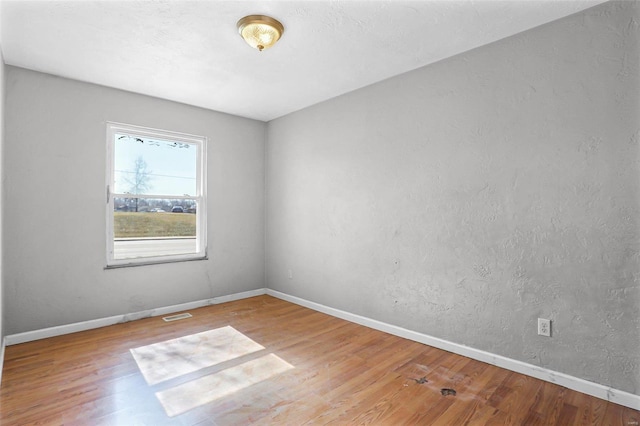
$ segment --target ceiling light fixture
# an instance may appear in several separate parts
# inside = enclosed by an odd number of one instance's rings
[[[243,39],[252,47],[260,51],[272,47],[280,38],[284,31],[284,27],[280,22],[273,18],[262,15],[250,15],[240,19],[237,24],[239,32]]]

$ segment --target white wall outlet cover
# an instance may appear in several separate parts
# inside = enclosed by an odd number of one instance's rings
[[[551,335],[551,320],[542,318],[538,318],[538,334],[544,336],[550,337]]]

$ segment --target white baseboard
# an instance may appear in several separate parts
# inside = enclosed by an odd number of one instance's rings
[[[640,411],[640,396],[619,390],[562,373],[498,355],[424,334],[344,311],[313,302],[273,290],[267,289],[265,294],[293,303],[336,317],[394,335],[421,343],[493,365],[512,371],[559,385],[589,395]]]
[[[15,334],[6,336],[4,342],[7,345],[13,345],[66,334],[98,328],[144,318],[170,314],[191,309],[233,301],[266,294],[266,289],[263,288],[254,290],[223,296],[159,308],[128,314],[118,315],[110,317],[86,321]]]

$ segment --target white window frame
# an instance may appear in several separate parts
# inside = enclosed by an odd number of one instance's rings
[[[106,180],[106,220],[107,254],[106,269],[133,266],[207,259],[207,199],[206,195],[207,169],[206,149],[207,143],[207,137],[114,122],[107,122],[107,157]],[[131,198],[133,197],[148,199],[193,199],[197,201],[196,220],[196,252],[194,253],[120,259],[114,259],[114,198]],[[127,194],[113,193],[115,173],[115,134],[122,134],[136,137],[166,140],[190,144],[195,146],[197,150],[196,159],[196,195],[181,196],[161,194]]]

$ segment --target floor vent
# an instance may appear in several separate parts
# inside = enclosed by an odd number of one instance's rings
[[[193,317],[192,316],[192,315],[188,313],[181,313],[183,314],[178,314],[170,316],[165,317],[161,318],[166,322],[169,322],[184,319]]]

